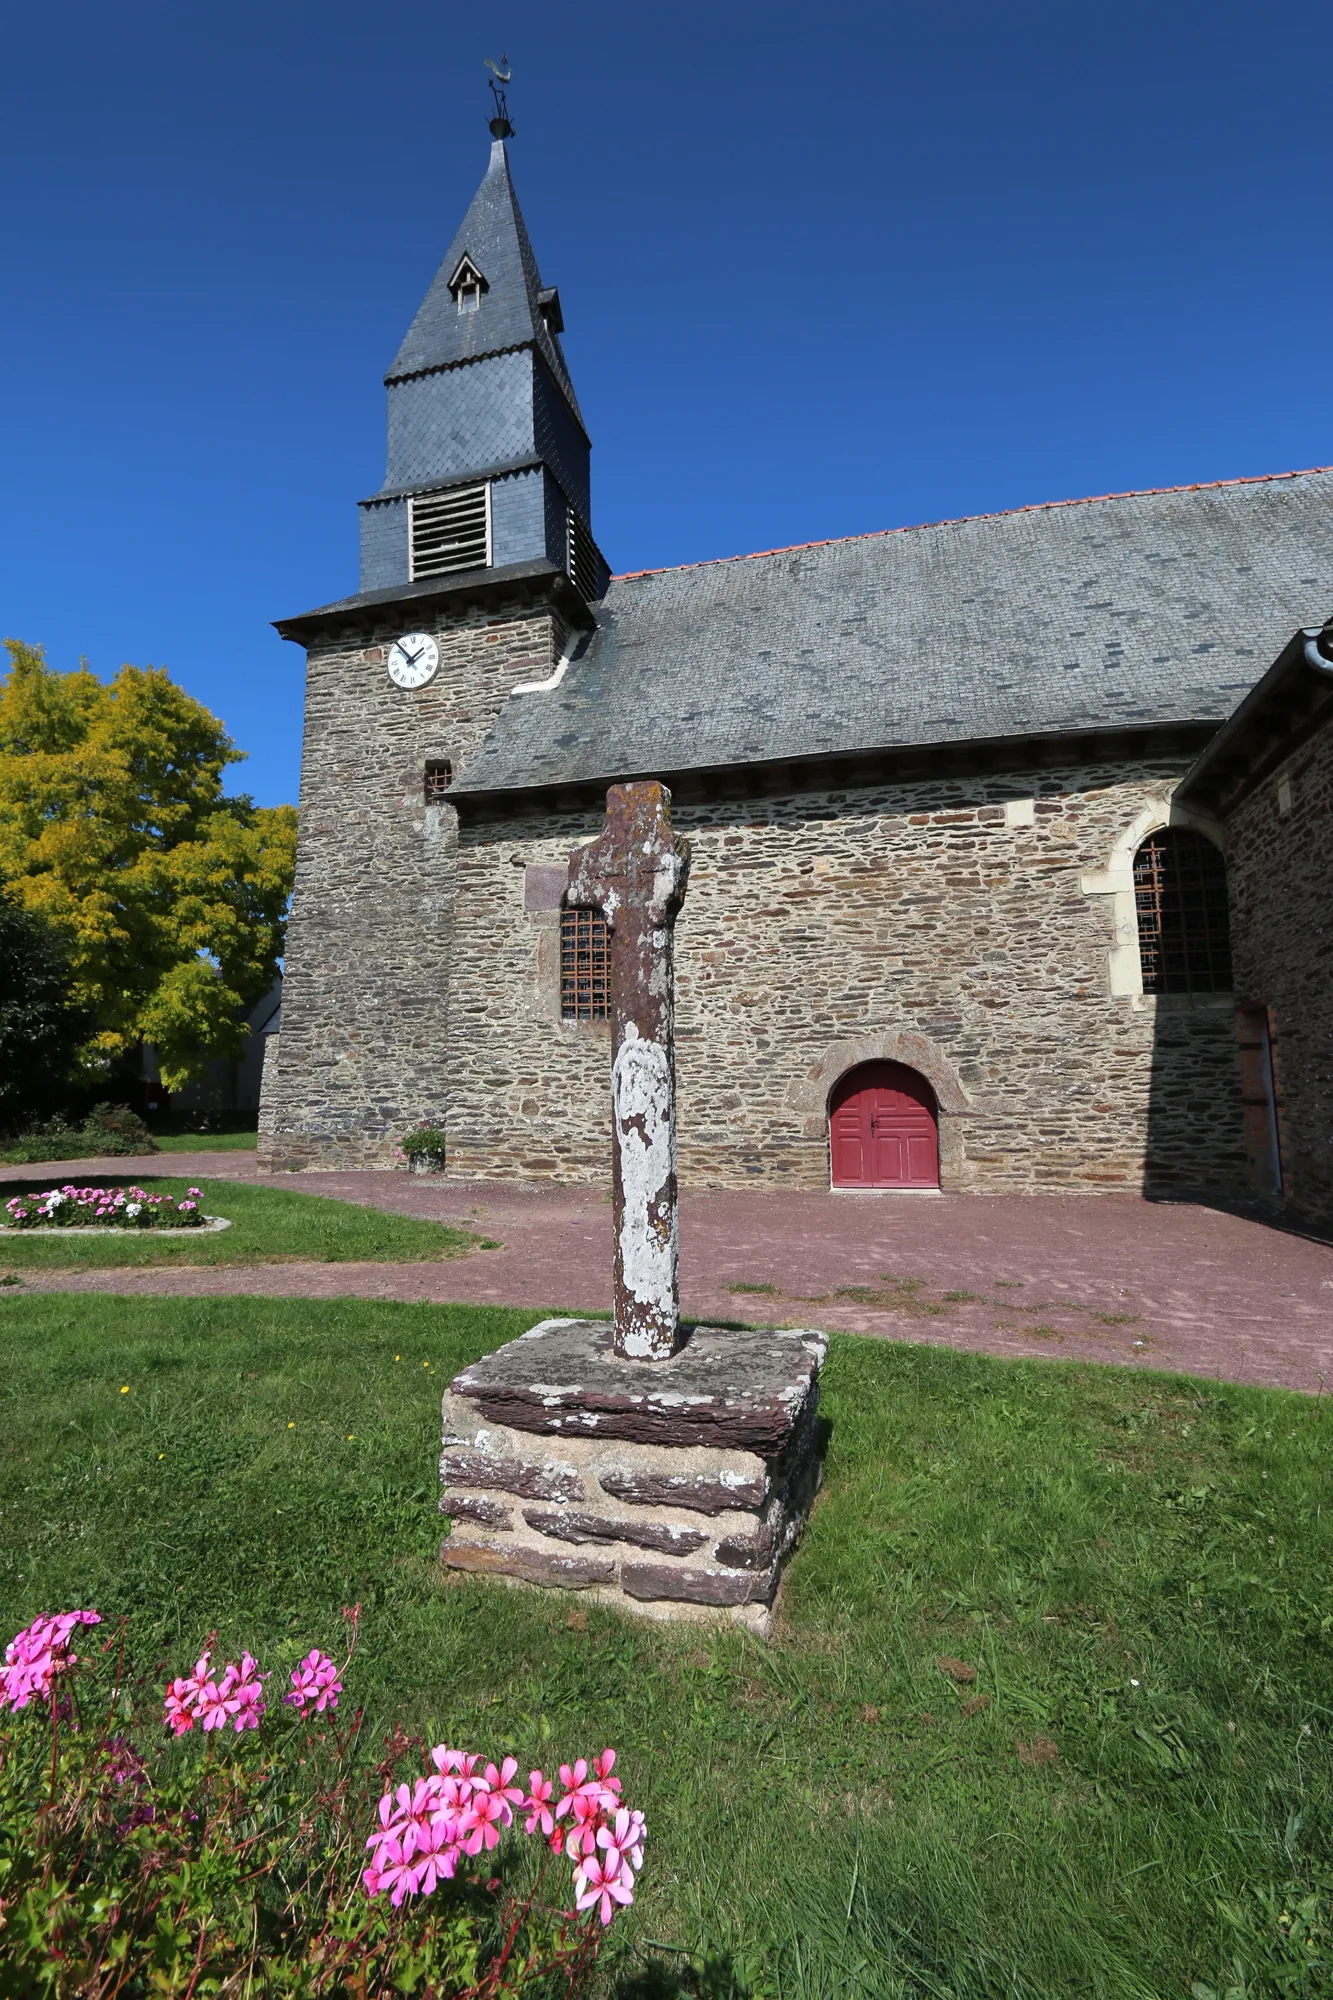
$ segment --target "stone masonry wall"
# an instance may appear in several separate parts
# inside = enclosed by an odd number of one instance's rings
[[[451,618],[400,607],[369,635],[312,648],[308,660],[296,882],[287,946],[281,1033],[276,1058],[265,1063],[260,1169],[388,1164],[401,1133],[420,1118],[444,1121],[446,1014],[457,817],[451,805],[425,805],[425,762],[446,758],[456,773],[516,684],[547,677],[565,644],[566,628],[552,611],[536,606],[528,615],[471,613]],[[385,670],[389,645],[409,628],[431,631],[440,645],[440,670],[426,687],[407,692],[392,685]]]
[[[854,1062],[887,1056],[924,1071],[941,1101],[941,1184],[975,1191],[1244,1187],[1244,1126],[1232,1000],[1111,996],[1107,958],[1114,941],[1110,898],[1083,893],[1082,877],[1105,869],[1115,842],[1149,803],[1163,804],[1182,768],[1045,770],[699,805],[677,798],[673,821],[693,844],[692,880],[676,933],[680,1172],[683,1185],[828,1186],[827,1093]],[[448,1066],[449,1172],[461,1176],[605,1179],[608,1153],[608,1031],[559,1019],[557,883],[571,847],[600,830],[599,811],[480,819],[473,804],[460,827]]]
[[[1327,726],[1241,803],[1227,827],[1237,996],[1269,1007],[1284,1193],[1292,1208],[1314,1220],[1333,1222],[1333,914],[1333,726]]]

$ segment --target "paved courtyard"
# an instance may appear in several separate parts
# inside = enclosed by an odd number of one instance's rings
[[[828,1327],[1006,1355],[1064,1356],[1182,1370],[1237,1381],[1333,1391],[1333,1246],[1196,1204],[1147,1203],[1133,1197],[934,1197],[726,1191],[685,1193],[681,1210],[682,1307],[689,1318]],[[500,1241],[501,1248],[446,1261],[388,1265],[281,1263],[239,1268],[133,1269],[31,1274],[32,1288],[150,1293],[377,1298],[606,1311],[611,1301],[610,1203],[598,1189],[445,1182],[393,1173],[353,1172],[272,1177],[264,1183],[465,1226]],[[222,1180],[255,1176],[252,1155],[201,1152],[145,1162],[100,1161],[0,1170],[0,1179],[71,1178],[136,1171]]]

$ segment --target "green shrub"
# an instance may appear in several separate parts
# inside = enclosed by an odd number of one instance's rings
[[[9,1164],[25,1164],[64,1159],[113,1156],[128,1157],[155,1153],[158,1149],[146,1124],[128,1106],[101,1104],[93,1108],[79,1124],[62,1115],[30,1128],[9,1144],[0,1157]]]
[[[420,1157],[430,1157],[443,1163],[446,1153],[446,1133],[444,1128],[432,1124],[428,1121],[421,1121],[408,1132],[400,1142],[399,1151],[400,1156],[410,1162]]]

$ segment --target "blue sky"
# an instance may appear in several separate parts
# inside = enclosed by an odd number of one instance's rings
[[[232,781],[266,803],[297,796],[302,658],[268,623],[356,588],[356,502],[383,478],[384,372],[487,163],[485,54],[510,53],[513,174],[545,278],[561,287],[568,357],[594,446],[594,528],[616,570],[651,567],[1070,496],[1260,473],[1333,461],[1331,193],[1322,95],[1333,60],[1333,10],[1325,4],[931,4],[528,4],[235,0],[229,8],[45,3],[6,10],[0,36],[5,89],[0,411],[0,629],[44,645],[58,666],[161,663],[223,718],[250,758]]]

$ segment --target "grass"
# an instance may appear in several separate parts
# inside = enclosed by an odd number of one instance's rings
[[[160,1152],[230,1151],[255,1150],[258,1137],[256,1112],[167,1112],[150,1113],[148,1123],[154,1140]]]
[[[823,1401],[831,1426],[824,1493],[785,1580],[776,1641],[627,1622],[607,1609],[438,1576],[435,1466],[441,1389],[454,1369],[535,1321],[532,1313],[371,1303],[0,1294],[0,1638],[43,1608],[81,1604],[133,1612],[144,1650],[187,1661],[215,1623],[227,1647],[248,1644],[282,1675],[311,1643],[336,1644],[342,1604],[361,1600],[363,1643],[349,1681],[378,1735],[396,1719],[432,1740],[511,1748],[522,1765],[611,1741],[652,1829],[649,1857],[626,1942],[718,1946],[717,1995],[747,1991],[734,1966],[753,1963],[753,1991],[789,1996],[1108,1997],[1173,2000],[1198,1980],[1221,1987],[1237,1949],[1258,1969],[1245,1994],[1329,1992],[1328,1983],[1261,1984],[1293,1952],[1291,1912],[1327,1878],[1333,1784],[1328,1415],[1313,1399],[1147,1374],[834,1338]]]
[[[256,1150],[258,1134],[255,1129],[234,1131],[216,1131],[192,1133],[176,1133],[154,1132],[153,1137],[159,1152],[165,1154],[180,1153],[252,1151]]]
[[[277,1261],[383,1262],[432,1260],[495,1246],[491,1240],[447,1225],[392,1214],[319,1196],[266,1188],[241,1181],[202,1181],[205,1213],[228,1217],[233,1225],[223,1233],[163,1235],[109,1232],[104,1236],[71,1236],[58,1231],[0,1236],[0,1265],[20,1274],[29,1269],[81,1269],[152,1265],[238,1266]],[[124,1172],[100,1177],[107,1186],[133,1181],[150,1191],[181,1195],[190,1183],[184,1179],[144,1178]],[[48,1181],[6,1184],[5,1200],[23,1185],[50,1185]]]

